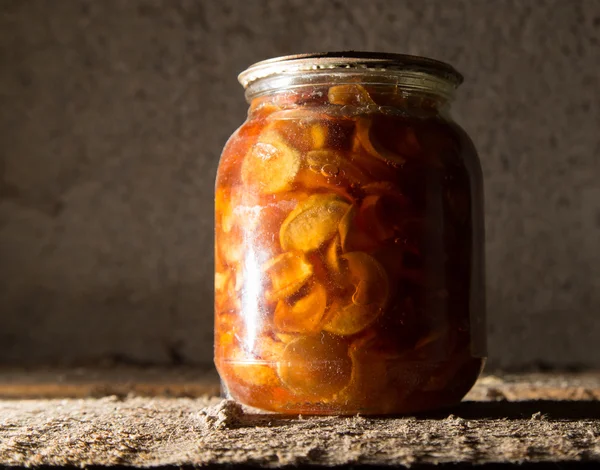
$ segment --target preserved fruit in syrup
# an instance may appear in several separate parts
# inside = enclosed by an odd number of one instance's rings
[[[317,81],[296,71],[297,87],[269,89],[268,76],[254,81],[266,83],[262,92],[252,96],[249,120],[230,138],[221,158],[216,187],[215,306],[215,361],[228,395],[247,405],[281,413],[334,414],[383,414],[415,412],[457,403],[475,382],[484,361],[481,178],[477,157],[467,135],[446,116],[447,96],[430,84],[419,90],[381,78],[372,83],[364,71],[347,68],[347,81],[332,73]],[[425,59],[398,56],[389,60],[420,65],[421,70],[391,68],[383,78],[419,73],[436,78],[451,89],[459,82],[457,73]]]

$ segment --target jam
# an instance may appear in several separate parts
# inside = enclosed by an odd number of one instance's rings
[[[282,413],[325,414],[388,414],[416,412],[457,404],[475,382],[484,362],[483,231],[481,176],[477,155],[466,133],[447,116],[448,98],[435,91],[364,79],[355,69],[350,79],[332,75],[313,83],[297,72],[299,86],[275,88],[250,97],[249,119],[232,135],[222,154],[216,182],[215,295],[215,362],[228,396],[257,409]],[[388,72],[387,78],[403,71]]]

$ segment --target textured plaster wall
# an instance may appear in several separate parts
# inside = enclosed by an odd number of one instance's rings
[[[246,105],[235,75],[253,61],[283,54],[317,50],[360,49],[422,54],[451,62],[467,76],[455,106],[455,116],[471,134],[481,154],[486,186],[490,365],[496,366],[573,365],[600,366],[600,213],[600,1],[514,1],[306,1],[150,1],[0,0],[0,363],[79,362],[118,359],[145,363],[210,362],[212,354],[212,194],[219,153],[230,132],[244,120]]]

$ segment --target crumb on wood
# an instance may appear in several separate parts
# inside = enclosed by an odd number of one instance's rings
[[[219,430],[235,427],[240,424],[242,416],[244,414],[242,406],[233,400],[224,400],[218,404],[207,407],[198,412],[198,416],[201,424],[208,428]]]

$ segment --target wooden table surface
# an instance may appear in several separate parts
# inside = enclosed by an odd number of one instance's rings
[[[536,468],[600,467],[600,372],[491,375],[483,376],[460,406],[430,415],[386,418],[346,417],[286,417],[254,414],[218,397],[218,380],[214,371],[187,369],[159,369],[107,368],[103,369],[17,370],[0,370],[0,467],[60,466],[145,467],[221,467],[234,465],[275,467],[308,466],[351,466],[356,467],[449,465],[453,468],[474,464],[494,467],[517,463]]]

